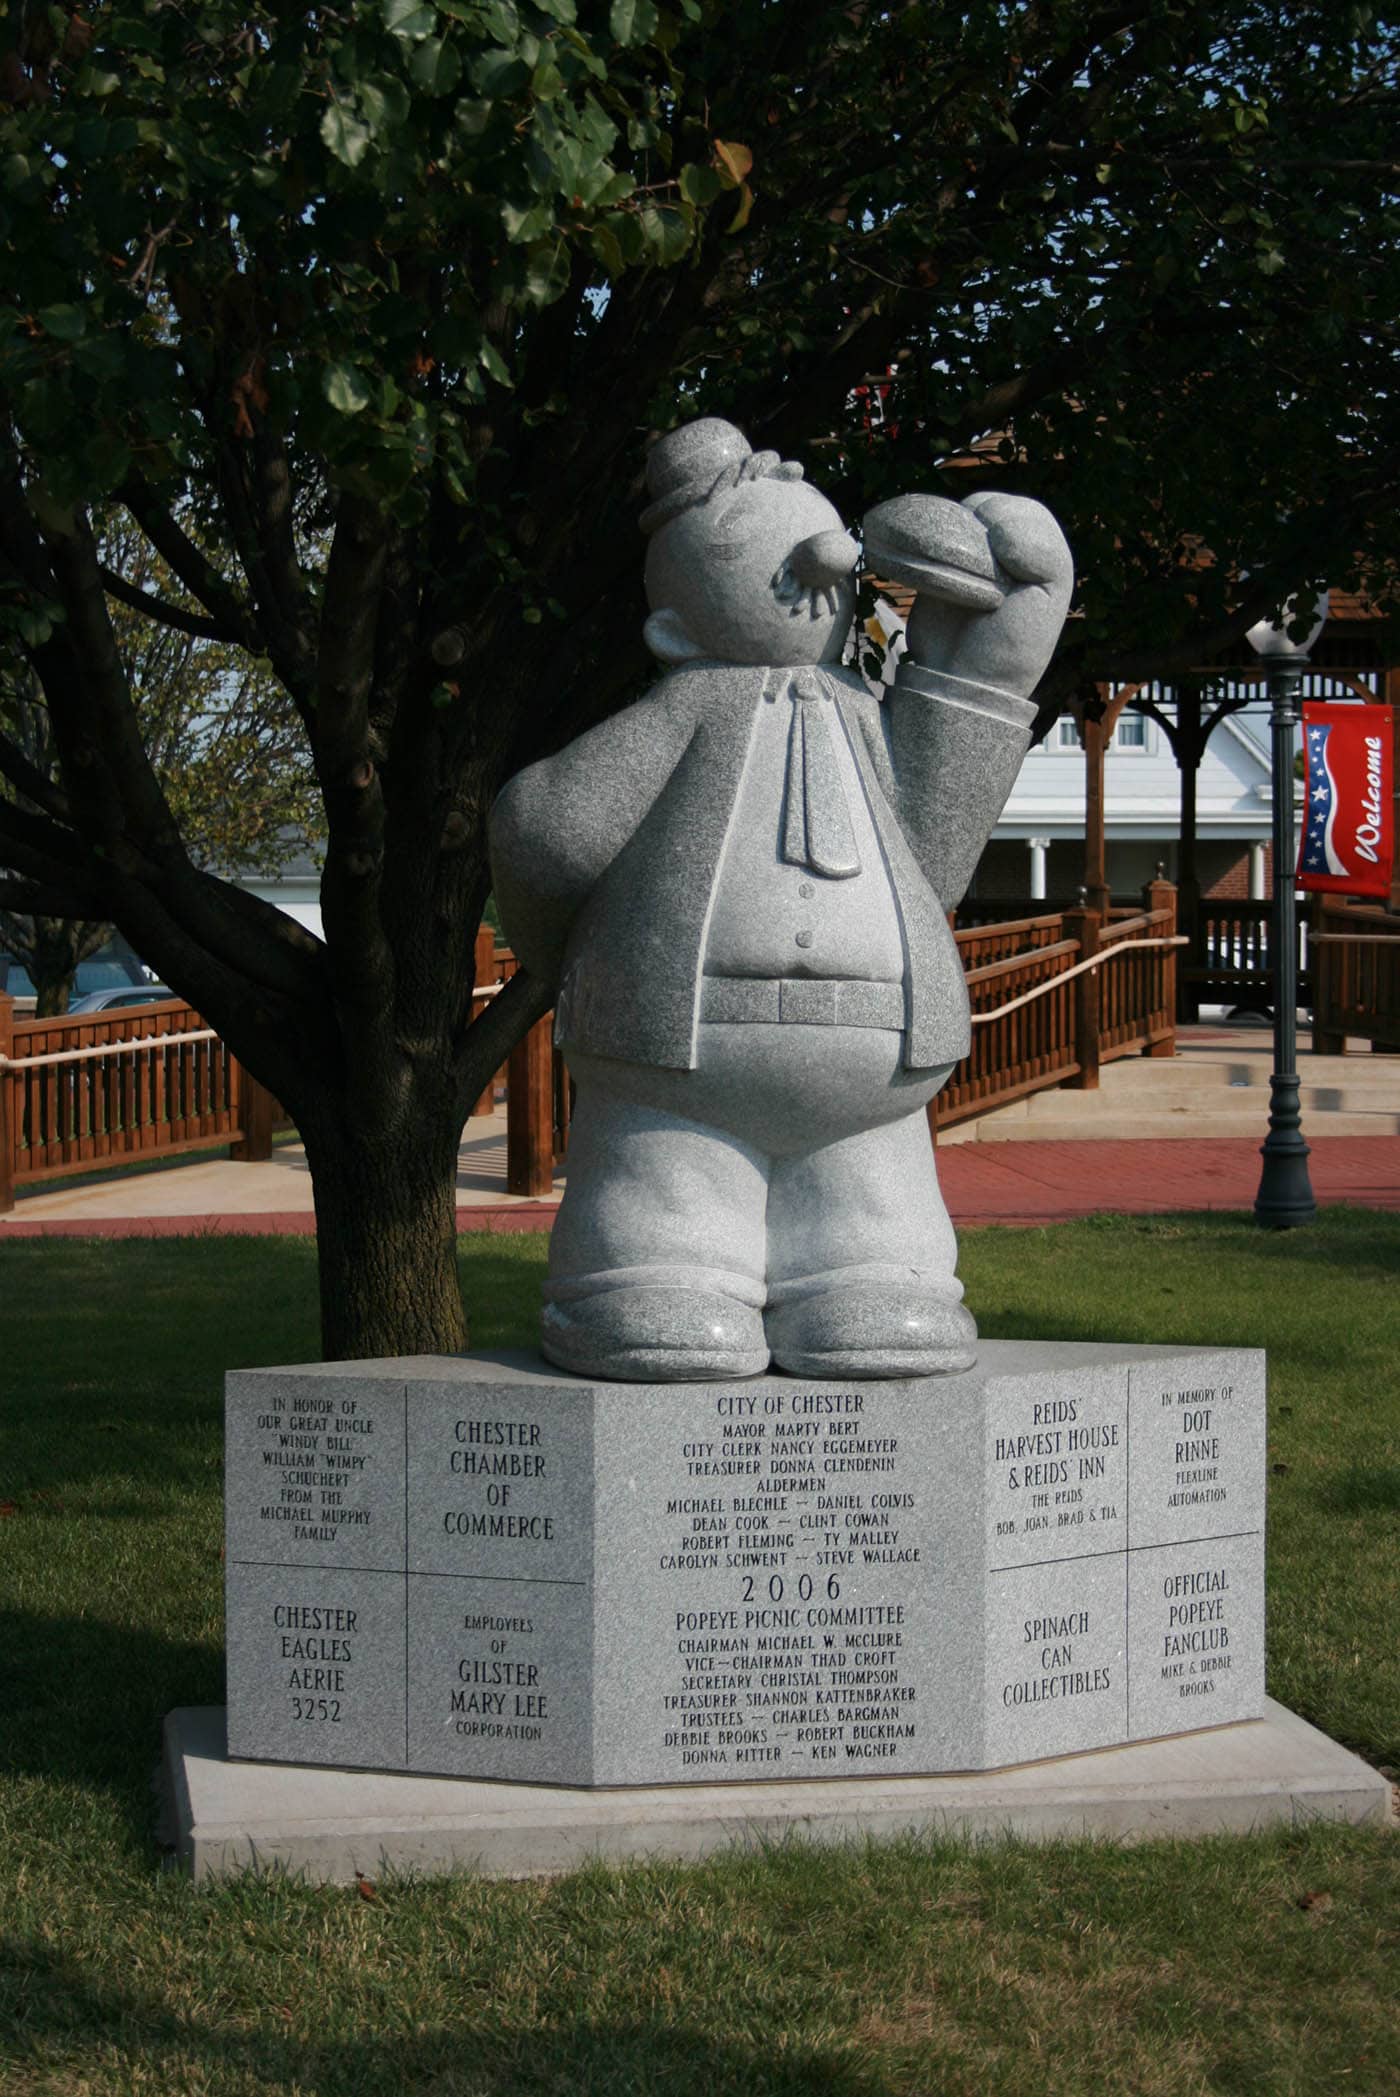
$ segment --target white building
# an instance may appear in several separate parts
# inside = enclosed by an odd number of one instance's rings
[[[1062,716],[1046,741],[1029,752],[973,882],[974,897],[1072,897],[1084,877],[1085,761],[1077,724]],[[1268,845],[1271,826],[1271,773],[1266,709],[1262,694],[1242,712],[1224,717],[1207,741],[1196,784],[1197,877],[1202,891],[1262,898],[1267,892]],[[1105,753],[1104,807],[1108,883],[1116,899],[1130,900],[1162,865],[1168,879],[1177,880],[1181,817],[1181,775],[1168,738],[1160,724],[1141,712],[1121,713]],[[1172,718],[1172,697],[1153,688],[1151,695]]]
[[[1195,782],[1196,881],[1201,895],[1238,900],[1265,898],[1271,891],[1271,774],[1269,705],[1261,676],[1237,665],[1219,671],[1202,702],[1206,717],[1224,692],[1244,701],[1239,710],[1224,715],[1206,741]],[[971,902],[1073,899],[1085,879],[1086,765],[1078,724],[1066,715],[1043,744],[1031,748],[969,889]],[[1131,902],[1160,866],[1169,880],[1180,883],[1183,778],[1169,737],[1159,721],[1129,705],[1118,717],[1104,757],[1104,822],[1107,883],[1116,901]],[[1359,600],[1333,593],[1332,619],[1302,685],[1303,697],[1355,702],[1381,693],[1386,675],[1367,633],[1375,621]],[[871,635],[886,648],[886,683],[904,649],[902,612],[909,593],[896,590],[879,598]],[[1175,723],[1178,697],[1171,685],[1143,685],[1137,697]]]

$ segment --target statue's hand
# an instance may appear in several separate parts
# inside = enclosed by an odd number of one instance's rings
[[[971,495],[960,508],[973,513],[985,532],[1002,601],[996,609],[982,611],[951,601],[935,589],[918,593],[908,625],[907,642],[912,661],[923,667],[1030,697],[1050,660],[1066,615],[1073,584],[1073,559],[1060,527],[1048,509],[1030,498],[992,491]]]

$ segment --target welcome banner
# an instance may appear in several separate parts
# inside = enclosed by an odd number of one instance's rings
[[[1302,708],[1305,758],[1305,802],[1297,879],[1300,889],[1385,898],[1389,895],[1394,848],[1392,763],[1394,708],[1380,705],[1305,701]]]

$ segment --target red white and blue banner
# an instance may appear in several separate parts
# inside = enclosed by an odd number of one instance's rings
[[[1394,849],[1392,755],[1394,746],[1393,709],[1384,705],[1305,701],[1302,708],[1305,758],[1303,816],[1297,880],[1300,889],[1385,898],[1389,896]]]

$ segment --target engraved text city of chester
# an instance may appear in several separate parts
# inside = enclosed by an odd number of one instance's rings
[[[706,1576],[706,1602],[672,1610],[677,1667],[663,1700],[664,1745],[686,1769],[725,1768],[804,1772],[906,1758],[916,1735],[916,1693],[906,1641],[913,1636],[904,1594],[922,1553],[912,1523],[916,1500],[896,1435],[878,1426],[865,1393],[772,1391],[720,1393],[710,1429],[680,1445],[677,1475],[686,1484],[665,1501],[659,1572]]]

